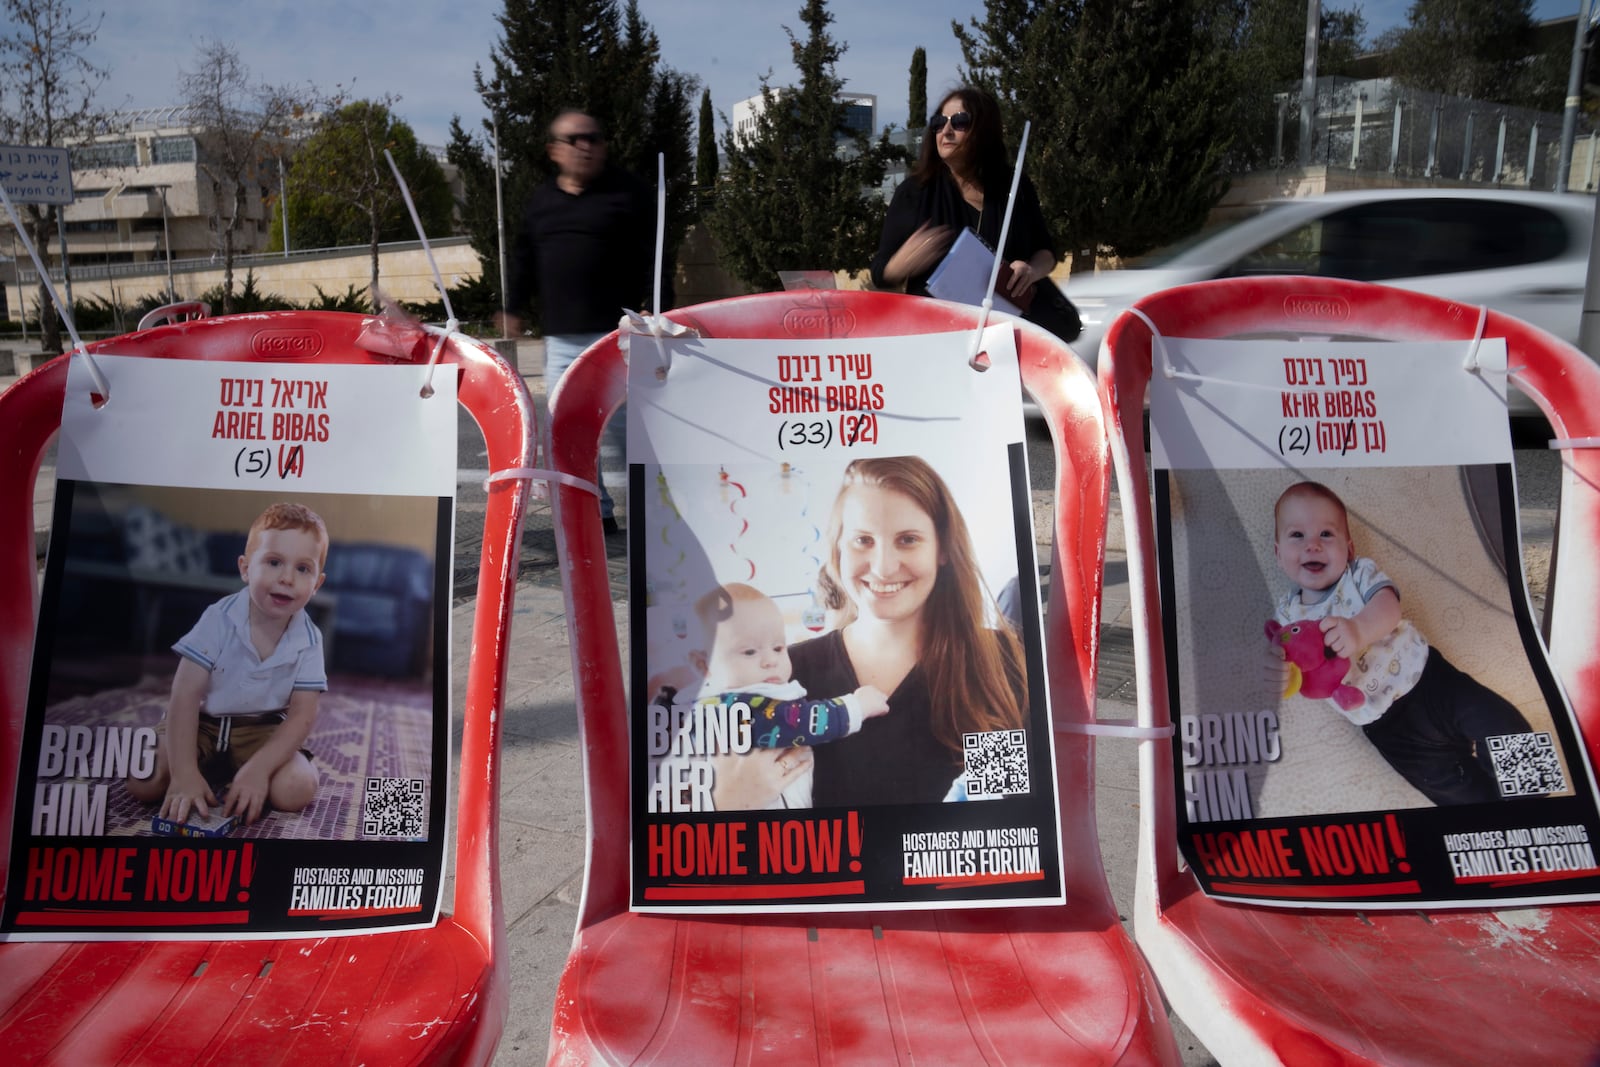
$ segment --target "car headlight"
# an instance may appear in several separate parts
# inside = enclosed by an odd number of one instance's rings
[[[1069,295],[1068,297],[1085,322],[1100,322],[1104,319],[1107,306],[1107,302],[1104,298],[1092,297],[1075,298]]]

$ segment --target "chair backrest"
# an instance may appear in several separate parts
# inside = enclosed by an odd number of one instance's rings
[[[1144,416],[1152,367],[1153,325],[1162,337],[1216,338],[1280,336],[1389,341],[1461,341],[1463,355],[1474,336],[1505,338],[1512,384],[1536,400],[1558,438],[1579,445],[1563,451],[1557,547],[1546,604],[1549,660],[1563,682],[1592,764],[1600,758],[1600,631],[1600,568],[1592,548],[1600,534],[1600,453],[1594,446],[1600,430],[1600,369],[1581,352],[1511,317],[1437,298],[1364,283],[1300,277],[1265,277],[1208,282],[1166,290],[1146,298],[1112,324],[1102,345],[1099,364],[1100,386],[1110,425],[1119,486],[1148,486],[1149,471]],[[1154,517],[1149,493],[1125,489],[1123,498],[1139,680],[1141,725],[1160,728],[1172,726],[1155,554]],[[1158,901],[1191,891],[1188,878],[1179,878],[1175,832],[1177,812],[1171,746],[1152,746],[1141,784],[1141,879],[1152,879]]]
[[[141,318],[136,331],[143,331],[163,324],[197,320],[209,317],[211,312],[209,304],[197,300],[172,303],[155,308],[148,312]]]
[[[1095,830],[1092,744],[1083,733],[1062,732],[1062,726],[1093,720],[1108,485],[1104,426],[1090,373],[1063,342],[1036,327],[1018,322],[1016,336],[1024,383],[1048,420],[1057,448],[1055,533],[1045,638],[1051,679],[1068,901],[1097,914],[1111,908]],[[628,908],[629,876],[628,722],[621,661],[598,510],[584,490],[564,485],[555,496],[556,531],[563,550],[570,635],[575,658],[580,729],[584,738],[588,857],[580,928]],[[669,318],[708,337],[750,339],[901,336],[975,329],[980,312],[972,307],[892,294],[820,290],[763,294],[710,303],[668,313]],[[626,368],[616,333],[593,345],[565,374],[551,402],[552,467],[577,478],[592,478],[597,460],[600,429],[626,397]],[[634,335],[629,344],[636,353],[651,340]]]
[[[454,822],[456,830],[454,919],[496,954],[499,973],[504,975],[503,918],[498,909],[498,764],[506,669],[506,651],[515,585],[519,531],[528,494],[527,480],[497,480],[489,487],[474,621],[474,651],[465,682],[466,709]],[[60,423],[69,361],[66,356],[48,363],[0,393],[0,449],[9,461],[0,465],[0,700],[4,701],[4,729],[0,736],[0,865],[9,853],[23,721],[39,596],[33,515],[34,486],[49,444]],[[90,345],[100,360],[126,356],[272,363],[255,340],[266,334],[318,339],[316,353],[296,361],[344,364],[393,364],[393,354],[379,356],[361,345],[362,330],[375,321],[369,316],[327,312],[287,312],[193,320]],[[534,465],[534,408],[520,377],[487,347],[458,336],[445,345],[437,373],[457,375],[458,397],[484,433],[490,470],[513,470]],[[426,362],[432,341],[417,330],[410,357]]]

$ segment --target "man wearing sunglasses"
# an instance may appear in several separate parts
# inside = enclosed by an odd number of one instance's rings
[[[521,336],[521,313],[535,294],[545,341],[545,395],[551,395],[565,370],[582,351],[616,327],[623,308],[648,308],[653,287],[655,206],[650,190],[625,171],[608,165],[606,138],[598,121],[578,109],[562,111],[550,125],[547,149],[556,173],[534,190],[525,208],[509,271],[506,302],[509,313],[497,322],[504,336]],[[620,408],[607,424],[601,444],[600,466],[625,474],[626,416]],[[600,504],[606,533],[621,532],[602,475]],[[663,309],[671,306],[670,272],[663,279]]]

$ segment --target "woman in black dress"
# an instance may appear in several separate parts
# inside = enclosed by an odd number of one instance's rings
[[[964,86],[946,95],[930,119],[918,163],[897,190],[890,205],[871,269],[873,284],[881,290],[903,286],[912,295],[928,295],[927,280],[963,226],[974,230],[992,250],[997,247],[1012,175],[1007,157],[998,105],[986,91]],[[1035,188],[1025,174],[1021,179],[1003,256],[1011,275],[996,292],[1023,307],[1029,302],[1028,292],[1046,280],[1056,264],[1053,239],[1046,225]]]

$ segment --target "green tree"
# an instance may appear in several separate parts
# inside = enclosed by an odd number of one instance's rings
[[[1268,92],[1281,91],[1290,85],[1298,86],[1303,72],[1307,10],[1306,0],[1253,0],[1248,6],[1243,31],[1240,36],[1240,59],[1248,68],[1247,79],[1260,81]],[[1362,50],[1367,25],[1360,9],[1332,9],[1325,6],[1320,10],[1320,25],[1317,55],[1318,76],[1347,75]]]
[[[1381,35],[1376,46],[1389,50],[1394,78],[1411,87],[1482,100],[1542,108],[1558,107],[1565,92],[1568,49],[1561,47],[1552,55],[1540,55],[1535,47],[1532,0],[1415,0],[1407,14],[1407,24]]]
[[[562,108],[576,108],[593,115],[609,135],[609,160],[654,186],[658,154],[664,154],[668,184],[667,271],[693,211],[688,190],[694,179],[691,97],[697,82],[661,63],[659,41],[632,0],[620,8],[616,0],[503,0],[503,11],[495,17],[502,31],[486,66],[474,70],[474,85],[491,116],[470,133],[457,116],[452,122],[447,157],[459,170],[466,195],[460,215],[484,266],[484,278],[499,290],[497,217],[491,139],[498,125],[506,238],[511,244],[522,208],[535,185],[552,173],[546,147],[548,125]]]
[[[1240,6],[1225,0],[987,0],[984,19],[952,27],[962,47],[968,78],[996,93],[1006,114],[1010,145],[1016,146],[1025,119],[1032,124],[1025,168],[1034,182],[1057,236],[1070,251],[1092,253],[1102,248],[1133,256],[1196,229],[1227,188],[1227,162],[1240,135],[1245,88],[1232,58],[1244,28]]]
[[[909,85],[907,131],[914,131],[923,129],[929,117],[929,111],[927,93],[927,66],[926,51],[924,47],[918,46],[913,53],[909,71]]]
[[[904,161],[909,164],[915,161],[920,150],[922,137],[926,134],[926,123],[930,116],[927,95],[927,73],[926,50],[919,45],[913,52],[909,73],[908,117],[904,145]]]
[[[698,143],[696,161],[696,183],[703,191],[712,189],[717,179],[719,162],[716,144],[714,120],[709,88],[702,92],[699,108],[698,125]]]
[[[808,0],[799,13],[808,33],[803,40],[786,28],[800,80],[798,87],[775,89],[762,79],[763,108],[748,139],[728,130],[723,140],[728,169],[706,223],[719,243],[719,258],[728,271],[755,288],[775,288],[779,269],[863,269],[876,247],[885,206],[878,192],[892,148],[884,137],[874,142],[847,129],[835,66],[844,49],[826,31],[832,20],[824,0]]]
[[[1241,137],[1231,158],[1231,170],[1246,170],[1265,163],[1274,140],[1273,131],[1279,121],[1276,96],[1284,92],[1298,105],[1304,69],[1307,0],[1255,0],[1249,5],[1234,61],[1243,95],[1240,100]],[[1318,77],[1348,75],[1364,47],[1366,23],[1359,9],[1324,9],[1320,11],[1317,69]]]
[[[5,27],[0,35],[0,143],[41,147],[64,147],[90,139],[107,129],[107,116],[95,107],[93,97],[107,73],[89,61],[85,54],[96,39],[101,19],[77,17],[64,0],[4,0]],[[49,242],[56,228],[58,209],[55,205],[17,204],[21,221],[47,269],[50,261]],[[61,324],[51,306],[45,283],[41,281],[37,296],[44,352],[61,352]]]
[[[333,110],[295,156],[288,178],[288,205],[292,245],[303,248],[367,244],[371,254],[371,277],[368,295],[374,310],[382,310],[378,300],[380,242],[416,239],[416,231],[384,152],[390,152],[408,187],[427,235],[434,238],[450,232],[453,202],[442,168],[417,141],[411,127],[393,115],[394,97],[356,101]],[[281,250],[281,214],[276,212],[269,250]]]

